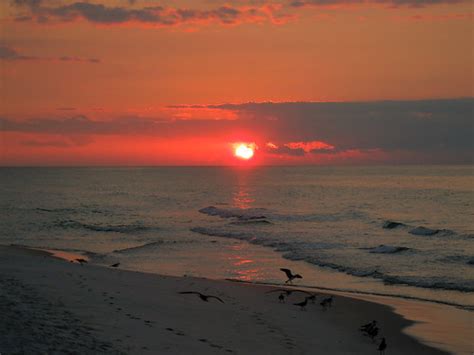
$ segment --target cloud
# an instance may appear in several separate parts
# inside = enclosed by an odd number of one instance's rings
[[[100,59],[94,58],[84,58],[73,56],[49,57],[44,57],[23,55],[13,48],[9,46],[0,43],[0,60],[15,61],[53,61],[72,62],[76,62],[91,63],[96,64],[101,62]]]
[[[16,21],[22,22],[27,21],[35,21],[39,23],[66,23],[81,20],[95,24],[108,25],[114,25],[131,24],[158,27],[176,26],[185,24],[192,25],[205,25],[212,24],[233,25],[268,21],[277,24],[283,23],[292,17],[288,14],[280,12],[282,5],[266,4],[259,6],[238,6],[222,5],[208,10],[198,9],[165,7],[161,6],[148,6],[140,8],[125,6],[111,6],[86,2],[75,2],[67,5],[57,6],[40,6],[40,1],[34,6],[27,7],[28,11],[16,17]]]
[[[211,141],[229,142],[242,141],[253,141],[260,147],[259,152],[271,156],[290,156],[304,160],[319,156],[355,159],[376,154],[389,162],[464,163],[473,161],[474,153],[472,113],[474,98],[460,99],[403,101],[357,102],[325,102],[253,103],[194,106],[195,113],[185,120],[170,117],[146,118],[136,116],[99,120],[84,116],[75,116],[63,118],[38,118],[30,120],[18,120],[5,117],[0,119],[0,131],[9,132],[35,133],[41,135],[57,135],[65,137],[86,136],[98,137],[106,135],[152,137],[158,139],[191,139],[205,135]],[[216,109],[216,115],[229,110],[236,119],[200,119],[199,112],[205,110]],[[190,106],[183,106],[187,112],[191,112]]]
[[[289,6],[294,8],[315,7],[321,7],[335,5],[387,5],[391,7],[413,7],[417,8],[429,6],[433,5],[446,4],[454,4],[466,2],[468,1],[464,0],[294,0],[289,2]]]

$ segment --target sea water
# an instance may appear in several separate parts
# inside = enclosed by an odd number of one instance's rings
[[[0,168],[0,243],[78,252],[88,256],[91,263],[106,264],[120,262],[121,268],[181,276],[186,275],[284,284],[286,277],[278,268],[286,267],[302,274],[301,285],[366,293],[385,294],[451,304],[466,308],[473,308],[474,277],[473,166],[407,166],[313,167],[205,167],[85,168]]]

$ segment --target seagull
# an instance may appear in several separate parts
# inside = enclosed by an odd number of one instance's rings
[[[379,350],[381,355],[385,354],[385,349],[387,348],[387,344],[385,338],[382,338],[382,340],[380,344],[379,345],[378,350]]]
[[[218,297],[216,296],[209,295],[205,295],[199,292],[191,291],[182,291],[184,292],[179,292],[179,294],[195,294],[199,296],[202,301],[208,302],[209,297],[210,298],[214,298],[221,302],[222,303],[224,303],[224,301]]]
[[[294,305],[299,306],[301,310],[306,310],[306,307],[308,300],[309,297],[305,297],[305,300],[303,302],[295,303],[294,304]]]
[[[121,263],[117,263],[110,265],[110,267],[117,268],[120,264]]]
[[[292,274],[292,271],[290,269],[284,268],[280,268],[280,270],[284,272],[288,278],[288,280],[284,283],[292,283],[292,280],[296,279],[294,278],[298,278],[302,279],[303,277],[301,275],[297,274]]]
[[[377,325],[377,321],[375,320],[373,320],[373,321],[364,325],[363,325],[360,327],[360,331],[365,332],[371,331],[369,330],[373,328]]]
[[[82,267],[83,263],[87,263],[87,260],[86,260],[82,258],[78,258],[74,260],[81,264]]]
[[[320,303],[322,307],[326,310],[326,309],[331,307],[332,305],[333,300],[333,296],[331,295],[330,297],[323,299],[321,303]]]

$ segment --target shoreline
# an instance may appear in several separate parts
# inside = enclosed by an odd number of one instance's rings
[[[93,327],[95,331],[88,331],[98,339],[88,342],[104,351],[131,353],[155,352],[172,353],[287,353],[304,354],[319,350],[332,354],[342,354],[348,351],[359,353],[377,353],[377,343],[373,343],[356,329],[361,325],[375,319],[381,320],[383,333],[387,340],[390,353],[404,352],[424,354],[444,354],[445,352],[423,344],[405,333],[406,327],[413,327],[416,323],[400,316],[391,307],[345,295],[337,295],[334,307],[326,312],[322,311],[320,306],[309,304],[307,312],[302,312],[291,303],[301,301],[300,297],[290,298],[286,304],[280,304],[276,298],[277,293],[265,293],[276,288],[271,286],[243,284],[221,280],[167,276],[88,265],[83,266],[52,257],[50,252],[9,246],[0,246],[0,281],[3,286],[3,299],[16,288],[7,282],[26,286],[25,295],[36,292],[53,305],[75,315],[84,327]],[[193,295],[180,295],[176,292],[190,290],[214,294],[223,299],[225,303],[213,302],[205,303]],[[35,312],[40,318],[48,315],[40,309]],[[257,351],[259,344],[267,346],[263,351]],[[326,295],[318,291],[318,301]],[[18,316],[17,322],[29,321]]]

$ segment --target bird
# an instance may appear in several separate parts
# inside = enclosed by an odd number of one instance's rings
[[[314,305],[316,298],[317,294],[312,294],[312,295],[307,297],[309,301],[310,299],[311,301]]]
[[[293,289],[287,289],[279,288],[281,289],[276,289],[268,291],[265,293],[280,292],[284,292],[287,297],[291,295],[292,293],[297,292],[305,293],[309,295],[313,295],[311,293],[303,290]]]
[[[86,262],[88,261],[82,258],[77,258],[74,260],[81,264],[81,267],[84,263],[88,263]]]
[[[278,298],[280,303],[284,303],[285,301],[285,294],[283,293],[281,293]]]
[[[384,338],[382,338],[382,340],[380,344],[379,345],[378,350],[379,350],[381,355],[384,355],[385,354],[385,350],[387,347],[386,339]]]
[[[379,329],[378,327],[375,327],[371,328],[368,332],[367,330],[367,334],[372,340],[373,342],[377,336],[378,335]]]
[[[184,292],[179,292],[179,294],[195,294],[199,296],[202,301],[209,302],[208,299],[213,298],[214,298],[221,302],[222,303],[224,303],[224,301],[218,297],[216,296],[209,295],[205,295],[199,292],[193,291],[182,291]]]
[[[301,275],[297,274],[293,274],[291,270],[286,268],[280,268],[280,270],[284,272],[288,278],[288,280],[284,283],[292,283],[292,279],[293,280],[297,278],[298,278],[302,279],[303,277]]]
[[[308,297],[305,297],[305,300],[301,302],[297,303],[294,303],[294,305],[299,306],[301,310],[306,310],[306,306],[308,301]]]
[[[325,311],[328,307],[329,309],[332,305],[333,300],[333,296],[330,296],[330,297],[323,299],[321,303],[320,302],[321,306],[324,308]]]
[[[117,268],[120,264],[121,263],[117,263],[110,265],[110,267]]]
[[[377,325],[377,321],[375,320],[374,320],[371,322],[361,326],[360,329],[360,331],[364,332],[368,332],[371,329]]]

